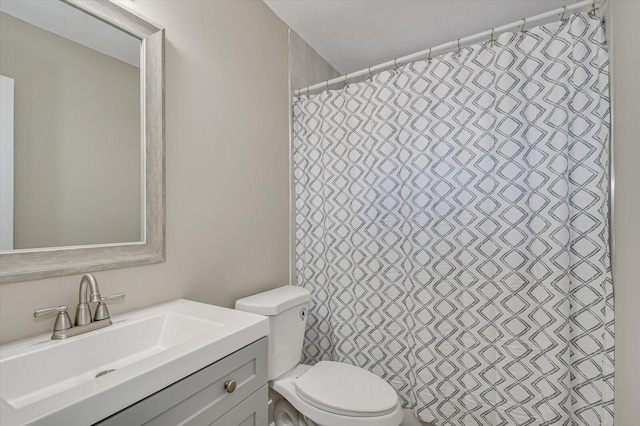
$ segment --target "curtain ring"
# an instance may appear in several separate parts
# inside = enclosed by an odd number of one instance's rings
[[[432,60],[432,55],[431,57],[432,52],[432,48],[429,48],[427,60],[428,63],[430,64]]]
[[[563,6],[563,10],[562,14],[560,18],[560,21],[565,22],[566,22],[565,19],[565,15],[567,11],[567,10],[566,6]]]
[[[494,38],[494,28],[491,28],[491,32],[490,41],[489,43],[491,47],[493,47],[495,43],[496,40]]]
[[[462,56],[461,55],[460,40],[458,37],[457,42],[457,49],[456,56],[458,57]]]
[[[520,37],[522,40],[528,31],[524,29],[524,28],[526,24],[526,18],[521,18],[523,19],[523,23],[521,27],[520,28]]]
[[[397,72],[398,68],[397,62],[397,58],[394,58],[393,63],[394,61],[394,70],[393,68],[394,73]]]
[[[326,80],[326,89],[328,93],[329,90],[329,80]]]
[[[373,75],[371,71],[371,67],[368,67],[369,79],[369,81],[372,81],[373,77]]]
[[[349,84],[348,78],[348,74],[349,73],[345,74],[344,78],[344,82],[345,86],[344,85],[345,90],[347,88]]]
[[[592,4],[592,8],[590,12],[587,14],[592,18],[596,18],[597,16],[596,0],[594,0]]]
[[[562,14],[560,18],[560,24],[558,28],[558,31],[560,31],[567,23],[569,19],[567,18],[565,18],[565,13],[566,15],[567,10],[566,6],[563,6],[563,10]]]

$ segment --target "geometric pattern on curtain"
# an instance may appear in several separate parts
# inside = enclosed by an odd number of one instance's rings
[[[504,33],[493,43],[478,44],[426,61],[416,62],[345,88],[295,100],[293,109],[297,284],[313,292],[302,361],[336,360],[364,367],[388,381],[396,389],[404,406],[412,408],[419,419],[441,425],[613,425],[613,292],[610,271],[608,207],[609,189],[609,98],[608,59],[602,23],[582,12],[567,20],[533,28],[526,33]]]

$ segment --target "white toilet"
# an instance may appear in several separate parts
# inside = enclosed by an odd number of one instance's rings
[[[403,412],[394,389],[384,380],[372,373],[361,368],[338,362],[322,361],[313,366],[300,364],[307,315],[311,297],[308,290],[295,286],[286,286],[238,300],[234,308],[238,310],[269,316],[270,331],[268,337],[268,376],[270,388],[285,399],[276,402],[273,415],[276,426],[304,425],[337,426],[398,426],[402,423]]]

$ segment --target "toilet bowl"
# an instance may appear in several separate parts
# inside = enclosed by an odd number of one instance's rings
[[[329,387],[327,382],[311,380],[304,381],[306,373],[313,373],[314,366],[299,364],[290,371],[279,377],[270,384],[273,390],[283,397],[297,410],[316,425],[329,426],[397,426],[402,422],[403,412],[394,390],[383,380],[368,371],[344,364],[346,366],[369,374],[381,382],[377,383],[367,380],[360,382],[345,377]],[[318,393],[314,399],[314,394],[306,395],[296,386],[300,382]],[[334,379],[327,368],[323,368],[321,374],[328,374],[327,379]],[[332,390],[336,391],[332,399],[328,394]],[[350,391],[356,391],[348,397],[343,396]],[[336,374],[340,373],[342,369],[336,369]],[[372,382],[376,385],[371,387]],[[376,395],[377,390],[381,392]],[[366,398],[371,395],[371,399]]]
[[[274,404],[272,416],[273,421],[269,425],[288,426],[310,426],[309,424],[305,425],[306,422],[302,419],[300,413],[285,399],[279,396],[279,400]],[[272,391],[270,395],[274,395]]]
[[[287,401],[287,405],[282,404],[277,407],[278,412],[274,419],[276,426],[289,426],[294,423],[300,426],[398,426],[402,423],[403,413],[396,392],[387,382],[374,374],[357,366],[331,361],[321,361],[312,366],[300,364],[307,315],[311,297],[308,290],[294,286],[286,286],[238,300],[235,309],[269,316],[270,329],[268,340],[268,375],[270,388]],[[301,414],[296,418],[290,411],[289,404]]]

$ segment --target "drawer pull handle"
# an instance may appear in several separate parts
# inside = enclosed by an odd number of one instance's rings
[[[236,389],[236,382],[233,380],[229,380],[225,382],[224,386],[225,390],[229,393],[233,393]]]

